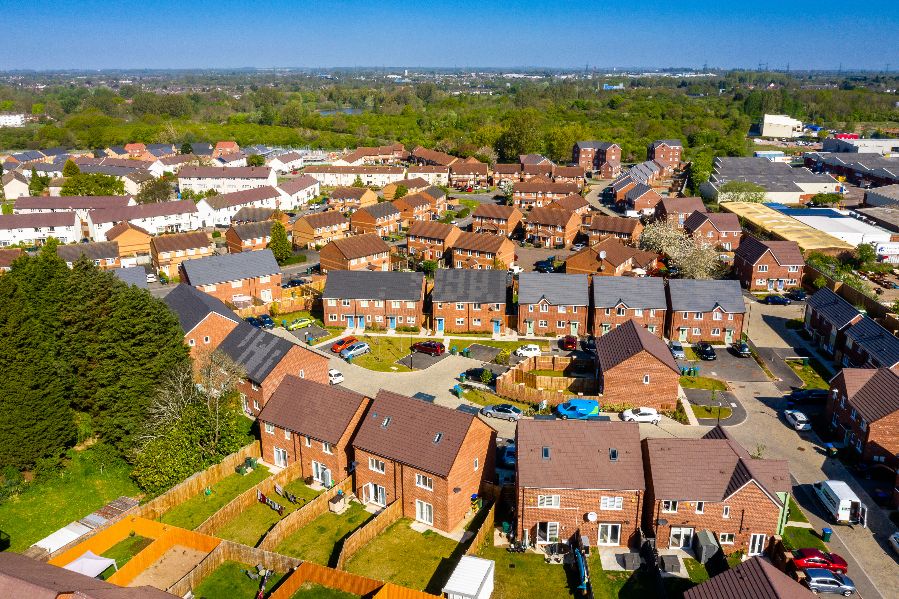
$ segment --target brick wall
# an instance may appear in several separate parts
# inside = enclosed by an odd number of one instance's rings
[[[624,314],[619,314],[617,308],[594,308],[593,315],[592,331],[595,336],[599,336],[614,329],[632,319],[637,324],[646,327],[655,327],[649,331],[662,339],[665,329],[665,320],[667,312],[665,309],[642,309],[642,316],[637,316],[635,310],[630,308],[624,308]]]
[[[694,239],[701,240],[706,243],[716,246],[720,246],[727,250],[733,251],[738,248],[742,237],[742,231],[729,231],[720,232],[712,225],[710,221],[706,220],[692,232]]]
[[[527,334],[527,320],[533,320],[533,335],[553,335],[557,336],[571,334],[570,322],[577,322],[577,335],[587,335],[587,327],[588,308],[584,306],[568,306],[564,307],[565,312],[559,312],[559,306],[548,305],[548,312],[541,312],[541,304],[520,304],[518,316],[518,332],[521,336]],[[540,321],[546,321],[546,325],[542,327]],[[562,326],[557,325],[561,321],[565,321]],[[533,305],[533,311],[528,310]],[[577,312],[572,312],[573,308]]]
[[[358,318],[365,316],[365,328],[388,328],[389,317],[396,317],[396,327],[415,326],[421,326],[423,321],[423,300],[410,302],[403,300],[396,305],[394,300],[364,300],[350,299],[348,307],[343,305],[344,300],[337,298],[327,298],[322,300],[323,308],[323,316],[326,326],[346,326],[348,316],[353,316],[357,321],[355,326],[359,327]]]
[[[257,251],[265,249],[270,241],[270,236],[266,236],[244,240],[239,237],[232,227],[225,232],[225,237],[229,253],[239,253],[245,251]]]
[[[341,239],[347,236],[350,229],[350,225],[349,221],[342,222],[338,224],[325,227],[321,227],[317,230],[313,229],[305,220],[301,219],[295,222],[292,237],[293,248],[304,249],[311,246],[319,245],[323,246],[331,241]]]
[[[452,267],[458,268],[479,269],[491,269],[506,268],[514,262],[514,245],[510,242],[497,254],[490,252],[465,250],[458,248],[453,248],[451,251],[450,262]]]
[[[602,372],[603,395],[602,400],[603,405],[636,405],[652,407],[661,410],[675,410],[679,392],[679,375],[646,351],[643,351],[610,369]],[[649,376],[648,382],[644,382],[646,376]]]
[[[436,319],[444,318],[444,331],[449,333],[464,332],[477,332],[492,333],[494,320],[499,319],[501,330],[504,326],[505,304],[478,304],[479,309],[475,309],[476,303],[461,303],[462,308],[460,310],[456,302],[432,302],[432,308],[433,328],[437,328]],[[462,324],[456,323],[459,318],[463,320]]]
[[[377,270],[388,271],[390,262],[389,252],[386,252],[355,259],[354,263],[346,259],[340,251],[332,245],[327,245],[320,251],[320,261],[322,272],[326,272],[329,270],[370,270],[370,266]]]
[[[190,331],[185,334],[185,342],[190,348],[191,357],[195,359],[204,352],[215,350],[237,325],[237,323],[216,313],[210,313]]]
[[[769,280],[775,280],[773,290],[786,289],[799,286],[802,278],[802,266],[799,266],[797,271],[791,273],[788,266],[780,266],[770,252],[766,252],[755,264],[750,264],[737,254],[734,258],[734,270],[744,288],[754,291],[763,291],[769,289]],[[763,273],[758,267],[767,268]],[[777,281],[783,281],[782,285]]]
[[[238,384],[238,390],[245,399],[245,405],[246,411],[256,417],[286,375],[290,374],[328,385],[328,358],[295,344],[260,384],[255,384],[251,381],[245,381]]]
[[[443,260],[448,253],[451,247],[442,240],[425,238],[418,236],[407,236],[407,250],[410,255],[418,256],[425,260]]]
[[[742,334],[744,314],[738,313],[733,314],[721,313],[722,320],[713,320],[713,313],[709,312],[701,313],[701,320],[696,320],[694,312],[688,312],[686,319],[683,312],[671,310],[669,314],[669,323],[667,329],[667,338],[674,340],[680,340],[681,336],[679,331],[682,327],[686,328],[686,342],[695,343],[702,341],[708,341],[721,344],[725,343],[727,330],[733,330],[732,342],[740,339]],[[716,337],[713,333],[715,329],[719,329],[719,333]],[[699,329],[698,333],[693,329]],[[733,319],[729,320],[730,315]]]
[[[234,282],[225,282],[212,285],[203,285],[197,286],[198,289],[225,302],[232,303],[234,296],[242,295],[262,299],[263,294],[269,293],[272,301],[280,301],[282,296],[281,279],[281,272],[270,276],[249,278]],[[182,268],[182,279],[186,279],[183,273]]]
[[[496,431],[476,417],[466,435],[448,478],[447,521],[447,530],[452,530],[465,518],[471,506],[471,495],[481,494],[483,484],[492,480],[494,476],[495,464]],[[453,492],[456,488],[460,489],[459,493]],[[415,506],[413,501],[413,516]],[[474,467],[477,459],[477,468]]]
[[[893,469],[899,468],[899,411],[873,422],[864,421],[864,430],[862,426],[863,417],[853,409],[852,401],[848,399],[843,376],[839,376],[832,382],[831,391],[836,390],[836,399],[833,392],[829,395],[825,414],[828,424],[837,436],[837,441],[845,441],[859,454],[862,461],[868,463],[873,462],[875,457],[883,459],[886,466]],[[860,452],[858,444],[860,440],[861,446]]]
[[[179,272],[179,267],[182,262],[189,259],[195,259],[213,255],[213,250],[212,246],[205,246],[201,248],[195,248],[192,250],[183,250],[158,253],[152,250],[151,244],[151,260],[154,268],[157,272],[161,271],[168,277],[178,276]]]

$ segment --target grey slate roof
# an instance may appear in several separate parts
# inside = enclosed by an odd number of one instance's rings
[[[257,251],[213,256],[184,261],[180,264],[187,276],[189,284],[195,286],[206,285],[270,275],[280,274],[280,269],[270,249]]]
[[[132,267],[120,267],[112,271],[114,275],[127,284],[136,286],[143,289],[147,289],[146,271],[143,267],[137,266]]]
[[[847,338],[851,339],[880,367],[892,367],[899,363],[899,339],[893,335],[886,329],[869,317],[865,315],[860,321],[850,327],[846,331]]]
[[[717,157],[714,162],[714,171],[710,180],[716,188],[729,181],[748,181],[762,186],[769,192],[797,192],[802,190],[796,183],[836,183],[832,176],[822,173],[815,173],[804,167],[794,168],[785,163],[772,162],[764,158],[746,157]]]
[[[57,254],[62,260],[68,263],[72,263],[78,260],[83,256],[90,260],[96,260],[113,258],[118,257],[119,252],[118,243],[114,241],[112,242],[100,242],[82,243],[66,245],[60,245],[56,247]]]
[[[838,330],[845,328],[860,314],[854,306],[835,293],[827,287],[823,287],[807,299],[807,305],[814,309],[818,314],[829,322]]]
[[[385,218],[393,216],[400,216],[400,210],[395,207],[391,202],[381,202],[376,204],[362,208],[359,212],[365,212],[376,218]]]
[[[593,141],[578,141],[576,144],[578,148],[585,149],[583,148],[604,149],[608,149],[616,144],[611,142]]]
[[[181,283],[162,299],[171,311],[175,313],[185,334],[191,330],[211,313],[216,313],[236,323],[240,323],[240,318],[232,311],[227,308],[224,303],[212,296],[186,284]],[[144,271],[144,283],[146,281]],[[119,269],[123,270],[133,270],[131,269]]]
[[[662,144],[668,145],[670,147],[682,147],[681,140],[677,139],[664,139],[660,140],[655,140],[649,145],[654,148]]]
[[[623,302],[628,308],[660,309],[667,309],[667,303],[663,279],[655,277],[630,277],[605,276],[593,278],[593,300],[595,308],[612,308]]]
[[[246,240],[269,237],[271,236],[271,231],[274,221],[259,221],[233,225],[232,228],[239,239]]]
[[[671,301],[670,306],[673,311],[709,312],[720,306],[724,311],[734,313],[745,313],[745,306],[739,282],[732,280],[706,280],[672,279],[667,282]]]
[[[421,301],[423,293],[423,273],[407,272],[375,271],[356,271],[332,270],[328,275],[322,298],[352,299],[369,299],[392,300]]]
[[[720,573],[708,580],[684,592],[683,599],[811,599],[816,596],[807,588],[760,557],[752,558]]]
[[[438,269],[435,273],[432,295],[433,301],[444,302],[487,303],[506,303],[506,272],[498,270],[448,269]]]
[[[519,289],[518,298],[519,304],[535,304],[545,298],[550,305],[566,305],[589,306],[589,287],[587,275],[574,275],[558,273],[537,273],[527,272],[519,274]]]
[[[266,378],[277,365],[296,344],[266,331],[241,321],[222,342],[217,349],[223,352],[244,369],[249,380],[258,384],[262,384]]]

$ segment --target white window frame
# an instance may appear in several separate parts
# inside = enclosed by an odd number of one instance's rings
[[[264,427],[265,431],[267,434],[271,434],[273,435],[275,431],[275,428],[273,424],[268,423],[264,423]]]
[[[560,509],[560,495],[537,495],[537,508]]]
[[[678,500],[663,500],[661,510],[662,513],[677,513],[678,509]]]
[[[386,471],[386,465],[384,461],[378,459],[373,457],[369,457],[369,470],[377,473],[384,474]]]
[[[623,510],[623,496],[601,496],[600,506],[600,510]]]
[[[415,483],[417,487],[430,491],[433,491],[433,479],[426,475],[420,473],[416,473],[416,481]]]

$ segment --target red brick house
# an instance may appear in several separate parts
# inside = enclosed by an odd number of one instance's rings
[[[721,572],[711,578],[685,591],[682,599],[814,599],[815,595],[805,586],[761,557],[753,557]]]
[[[214,252],[214,246],[207,233],[200,231],[168,234],[152,237],[149,242],[151,262],[155,271],[171,278],[178,276],[179,266],[185,260],[212,256]]]
[[[650,214],[654,213],[656,205],[662,200],[661,196],[653,189],[649,186],[643,183],[638,183],[625,193],[622,204],[623,208],[629,212],[634,212],[640,214]]]
[[[611,547],[638,545],[644,499],[645,481],[640,443],[639,426],[634,423],[591,421],[522,419],[518,424],[516,432],[516,482],[515,491],[516,537],[529,544],[542,545],[559,542],[566,542],[578,533],[586,537],[590,546]]]
[[[706,208],[701,198],[697,197],[668,197],[663,197],[656,206],[654,214],[655,220],[661,220],[666,221],[673,225],[683,228],[685,222],[689,216],[695,212],[706,213]]]
[[[433,221],[415,221],[409,227],[406,238],[408,254],[425,260],[444,260],[461,233],[460,229],[454,225]]]
[[[538,247],[565,247],[571,245],[578,234],[581,218],[578,214],[570,211],[547,206],[535,208],[528,213],[525,228],[525,236],[526,240]]]
[[[627,322],[633,322],[644,327],[651,333],[661,338],[664,334],[667,311],[667,302],[663,279],[655,277],[594,277],[593,282],[593,334],[598,337],[607,333]]]
[[[822,287],[807,299],[805,308],[804,323],[805,330],[810,334],[814,343],[838,361],[846,345],[845,333],[853,325],[862,320],[863,316],[854,306],[826,287]]]
[[[451,186],[458,189],[475,188],[480,188],[488,186],[489,176],[489,169],[487,163],[475,162],[457,162],[450,166],[449,181]]]
[[[377,204],[378,200],[377,195],[371,189],[354,187],[337,187],[330,193],[327,204],[329,209],[346,213]]]
[[[716,427],[700,439],[645,439],[642,443],[647,486],[643,517],[643,533],[654,535],[657,549],[691,548],[694,534],[701,530],[711,530],[727,555],[741,551],[746,555],[755,556],[765,553],[773,536],[781,534],[786,520],[791,481],[787,462],[754,458],[721,427]]]
[[[521,177],[522,181],[529,181],[536,180],[548,182],[548,181],[552,181],[554,168],[552,163],[540,163],[538,164],[522,164]]]
[[[637,185],[637,182],[628,172],[617,177],[611,184],[611,196],[617,205],[621,205],[625,200],[626,194]]]
[[[220,141],[215,144],[212,155],[212,158],[219,158],[225,155],[239,152],[241,147],[234,141]]]
[[[513,183],[512,193],[513,205],[522,210],[546,206],[555,201],[569,195],[578,193],[579,189],[577,185],[566,183],[555,183],[528,181],[524,182]]]
[[[192,358],[196,359],[205,353],[214,351],[242,320],[221,301],[184,283],[178,285],[162,299],[178,318],[184,334],[184,342],[189,348]]]
[[[401,213],[391,202],[382,202],[358,210],[352,214],[350,221],[353,232],[357,234],[364,233],[374,233],[381,237],[386,237],[399,231],[401,222]]]
[[[422,147],[423,146],[417,146],[411,151],[410,160],[417,164],[421,164],[450,167],[463,159],[443,152]]]
[[[496,432],[474,415],[382,390],[376,396],[353,441],[356,462],[355,479],[355,494],[364,503],[384,507],[400,500],[403,515],[442,531],[453,531],[462,523],[471,508],[471,497],[480,494],[482,483],[493,478]]]
[[[217,255],[196,259],[186,260],[179,265],[181,280],[225,302],[237,305],[251,305],[255,298],[265,304],[280,301],[282,292],[281,283],[282,273],[270,249],[233,254]]]
[[[450,263],[454,268],[469,269],[496,269],[505,270],[515,262],[515,245],[508,238],[488,233],[481,233],[461,232],[451,247]]]
[[[601,215],[594,214],[582,228],[583,232],[588,236],[589,244],[593,245],[607,238],[615,238],[623,240],[633,245],[638,243],[644,227],[640,220],[635,218]]]
[[[899,370],[899,339],[886,329],[868,316],[863,316],[859,321],[846,329],[845,336],[845,345],[839,355],[839,359],[843,367],[862,368],[889,368],[893,370]]]
[[[431,293],[432,317],[433,328],[438,335],[445,333],[474,332],[500,334],[505,328],[505,317],[507,297],[506,273],[498,270],[443,269],[439,269],[435,272],[433,289]]]
[[[322,246],[332,241],[346,237],[350,231],[350,221],[341,213],[337,211],[325,211],[304,216],[294,221],[292,236],[292,241],[294,249],[304,249],[317,246]]]
[[[493,185],[498,186],[505,182],[513,183],[521,181],[522,176],[522,168],[520,164],[516,163],[508,164],[498,163],[493,166]]]
[[[301,478],[311,477],[317,483],[329,487],[351,476],[353,460],[352,441],[371,400],[350,390],[288,375],[284,379],[266,403],[258,418],[260,425],[260,437],[263,461],[278,467],[286,467],[297,462],[301,463]]]
[[[236,225],[232,225],[225,233],[225,237],[229,253],[237,253],[245,251],[258,251],[266,248],[271,240],[271,231],[274,221],[261,221]]]
[[[726,251],[733,251],[738,249],[743,235],[739,219],[736,214],[724,212],[714,213],[696,211],[689,215],[683,224],[684,230],[696,240]]]
[[[669,139],[665,140],[657,140],[648,145],[647,150],[647,161],[657,161],[675,165],[678,165],[681,161],[683,150],[680,140],[674,139]]]
[[[621,147],[614,143],[595,141],[580,141],[575,144],[572,151],[572,162],[587,172],[600,171],[603,178],[610,178],[617,175],[620,170],[621,154]]]
[[[731,280],[707,280],[669,279],[668,284],[669,313],[666,328],[666,335],[669,339],[692,343],[704,341],[719,345],[723,344],[727,345],[741,339],[743,331],[743,320],[746,309],[744,299],[738,282]]]
[[[572,274],[586,274],[600,276],[617,276],[628,275],[635,272],[641,276],[657,269],[658,254],[644,251],[626,245],[617,239],[609,238],[588,247],[566,258],[566,272]]]
[[[437,216],[432,207],[432,199],[423,193],[417,193],[408,195],[393,201],[393,205],[401,212],[401,223],[404,228],[409,228],[413,222],[420,221],[428,221],[433,220]]]
[[[805,262],[797,241],[779,241],[761,240],[751,235],[745,235],[735,253],[733,268],[735,273],[743,286],[751,291],[780,291],[799,286],[802,279]]]
[[[579,166],[568,167],[556,166],[552,172],[552,180],[557,183],[577,184],[579,189],[584,189],[586,181],[584,169]]]
[[[326,325],[356,329],[395,330],[399,328],[419,328],[423,322],[423,308],[425,293],[424,274],[419,272],[342,271],[338,270],[329,274],[322,294],[323,318]]]
[[[680,370],[667,345],[662,339],[633,320],[626,320],[621,325],[598,338],[596,342],[600,391],[603,404],[653,407],[661,411],[675,409],[678,399]]]
[[[582,218],[582,220],[587,216],[590,211],[590,206],[584,197],[579,194],[573,194],[555,201],[547,207],[556,208],[573,212]]]
[[[519,231],[523,216],[522,212],[514,206],[500,205],[488,203],[480,203],[472,214],[472,231],[476,233],[489,233],[511,237]]]
[[[102,270],[111,270],[121,267],[118,243],[114,241],[98,242],[58,245],[56,249],[57,255],[71,268],[80,258],[85,258]]]
[[[883,464],[891,470],[899,469],[899,373],[887,368],[843,368],[830,382],[831,393],[828,398],[826,413],[832,431],[836,432],[837,440],[858,453],[862,462]]]
[[[524,272],[519,275],[518,304],[518,333],[527,337],[541,336],[586,335],[587,331],[589,304],[589,281],[586,275],[554,273],[543,273]]]
[[[376,270],[387,271],[390,267],[390,247],[378,235],[370,233],[343,238],[331,241],[319,251],[321,273],[326,273],[332,270]]]

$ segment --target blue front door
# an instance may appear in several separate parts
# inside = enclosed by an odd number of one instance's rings
[[[441,334],[444,330],[444,319],[442,318],[437,318],[436,321],[436,331]]]
[[[388,316],[388,328],[392,330],[396,328],[396,317],[394,316]]]
[[[346,318],[347,324],[347,328],[355,328],[354,325],[354,316],[348,315]]]
[[[500,332],[500,321],[498,320],[493,320],[493,333],[495,334],[499,334]]]

